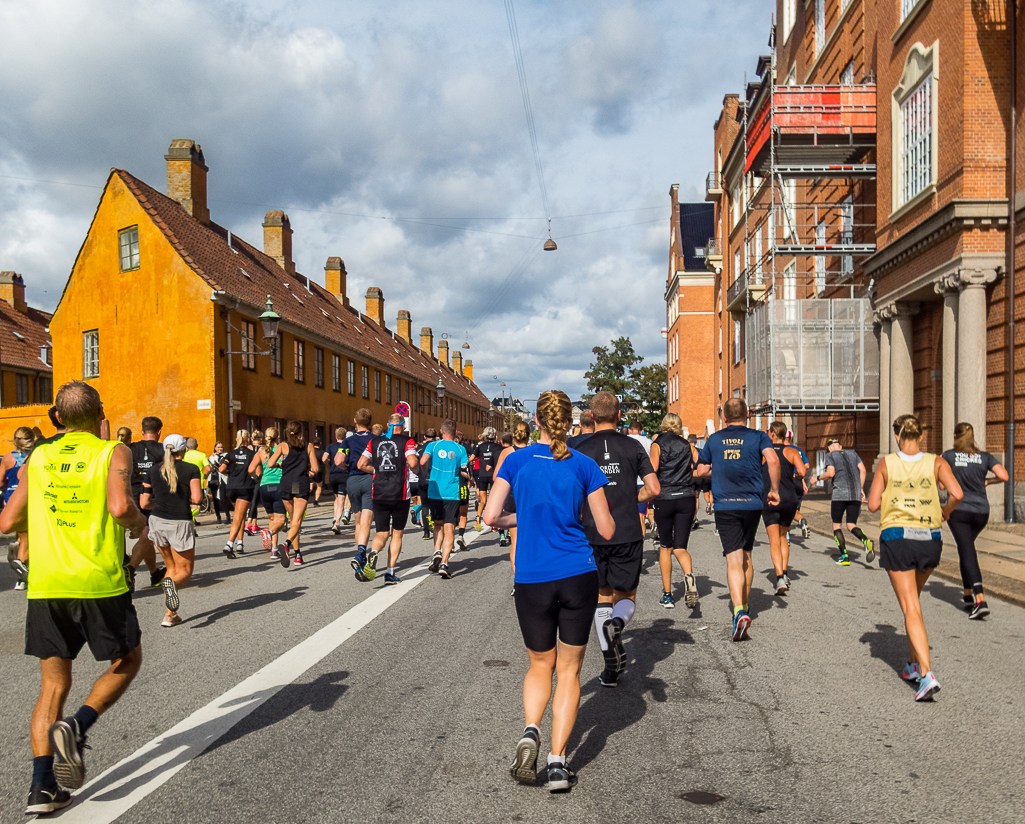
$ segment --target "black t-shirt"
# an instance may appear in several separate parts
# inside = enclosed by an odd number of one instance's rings
[[[248,472],[249,467],[255,454],[254,450],[248,447],[242,446],[236,448],[225,454],[221,464],[226,470],[228,477],[227,489],[251,489],[255,487],[256,481]]]
[[[164,454],[164,449],[160,441],[134,441],[130,446],[133,457],[133,470],[131,478],[131,486],[133,495],[137,503],[143,489],[143,483],[148,476],[151,468],[155,465],[159,466],[163,460]]]
[[[613,538],[607,541],[597,531],[589,506],[583,506],[583,522],[589,543],[596,545],[606,545],[632,543],[643,540],[637,508],[638,500],[636,479],[653,473],[653,467],[641,443],[625,434],[605,430],[595,433],[579,446],[578,451],[596,461],[610,482],[604,489],[616,528]]]
[[[339,451],[346,451],[347,447],[341,442],[336,441],[327,447],[326,452],[328,456],[329,476],[332,480],[336,479],[345,479],[348,475],[347,461],[343,461],[342,466],[336,466],[334,462]]]
[[[500,454],[502,450],[502,446],[495,442],[486,441],[477,446],[476,453],[479,459],[479,475],[483,478],[492,478]]]
[[[358,469],[358,462],[360,457],[373,437],[372,432],[364,430],[365,431],[359,431],[348,437],[343,442],[342,446],[348,450],[348,464],[350,476],[357,476],[367,474]]]
[[[179,459],[176,463],[176,470],[178,481],[177,487],[173,492],[160,472],[161,465],[156,465],[151,468],[146,482],[150,488],[145,490],[152,495],[152,516],[166,520],[183,521],[192,519],[191,508],[191,492],[190,483],[192,479],[201,479],[198,467]]]
[[[410,497],[409,480],[409,472],[407,457],[416,453],[415,441],[403,432],[390,436],[374,436],[363,454],[368,457],[374,469],[372,488],[372,496],[374,501],[391,502],[405,501]]]
[[[941,456],[951,467],[954,477],[962,488],[963,499],[957,510],[964,512],[989,513],[990,507],[986,491],[985,480],[988,473],[999,462],[988,452],[979,452],[974,454],[947,450]]]
[[[575,436],[568,438],[566,442],[568,447],[579,450],[581,444],[591,437],[592,437],[594,433],[582,433]]]

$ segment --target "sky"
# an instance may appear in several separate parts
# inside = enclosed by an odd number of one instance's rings
[[[427,325],[474,361],[475,381],[490,398],[504,391],[528,402],[546,389],[561,388],[575,398],[584,391],[593,347],[627,335],[646,363],[664,361],[665,287],[668,265],[670,185],[679,184],[680,201],[703,201],[705,176],[712,168],[712,129],[725,94],[739,92],[766,46],[774,3],[764,0],[515,1],[515,12],[557,252],[541,252],[547,229],[504,4],[501,0],[365,3],[314,0],[225,2],[216,0],[36,0],[0,5],[0,268],[24,275],[29,304],[52,312],[86,233],[110,167],[124,168],[162,191],[166,185],[164,154],[173,138],[192,138],[202,145],[207,165],[210,217],[259,248],[265,211],[283,208],[290,216],[296,269],[320,282],[329,255],[345,259],[350,300],[359,308],[370,285],[383,289],[389,326],[400,308],[411,311],[414,332]]]

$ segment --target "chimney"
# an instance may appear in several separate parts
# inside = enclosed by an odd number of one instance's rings
[[[382,290],[377,287],[369,287],[366,293],[366,314],[368,318],[380,327],[385,328],[384,313],[384,298]]]
[[[454,372],[458,375],[462,375],[462,355],[458,348],[452,354],[452,367]]]
[[[19,312],[26,313],[28,308],[25,299],[25,288],[22,276],[12,271],[0,272],[0,299]]]
[[[412,344],[411,321],[410,313],[406,310],[399,310],[397,320],[397,335],[408,343]]]
[[[422,327],[420,333],[420,350],[428,356],[433,356],[433,333],[431,327]]]
[[[295,274],[295,267],[292,257],[292,232],[287,214],[279,210],[266,212],[265,220],[262,225],[264,229],[264,253],[275,260],[288,274]]]
[[[180,203],[189,214],[202,223],[207,224],[211,221],[207,201],[207,176],[208,168],[205,164],[201,146],[190,139],[173,139],[165,157],[167,169],[167,193],[170,198]]]
[[[463,374],[469,381],[473,382],[473,369],[472,360],[467,359],[465,362],[463,368]]]
[[[349,301],[346,294],[346,272],[344,261],[339,257],[328,257],[325,267],[325,288],[344,306],[349,306]]]
[[[449,364],[449,345],[447,340],[443,339],[438,343],[438,352],[437,356],[438,360],[448,366]]]

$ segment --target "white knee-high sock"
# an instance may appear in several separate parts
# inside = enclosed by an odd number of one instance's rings
[[[607,652],[608,644],[603,629],[604,623],[613,617],[613,607],[608,604],[601,604],[596,608],[594,621],[601,650]]]
[[[611,616],[620,618],[626,625],[634,614],[636,606],[634,600],[630,599],[624,599],[617,602],[613,608]]]

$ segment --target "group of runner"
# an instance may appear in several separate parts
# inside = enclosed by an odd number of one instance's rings
[[[378,556],[390,542],[385,582],[392,585],[411,508],[435,530],[430,570],[448,579],[450,557],[465,528],[471,477],[478,488],[480,522],[510,538],[516,614],[530,661],[523,688],[525,728],[516,745],[511,774],[519,782],[534,783],[541,740],[540,722],[551,702],[552,726],[545,785],[552,792],[568,791],[577,781],[565,755],[579,705],[581,666],[593,626],[605,660],[600,685],[613,689],[629,665],[622,635],[635,613],[643,553],[646,503],[654,502],[664,606],[672,606],[671,576],[674,557],[684,571],[684,603],[693,608],[700,602],[688,542],[704,477],[710,481],[733,615],[732,641],[747,639],[751,623],[752,549],[760,520],[768,529],[778,595],[789,590],[787,532],[797,512],[807,464],[782,422],[772,422],[768,433],[748,428],[744,400],[732,399],[723,406],[723,428],[709,436],[700,450],[683,435],[679,416],[667,414],[655,441],[620,431],[620,403],[612,393],[600,392],[591,399],[588,432],[567,446],[571,406],[565,393],[550,390],[537,400],[535,444],[527,424],[518,425],[506,445],[492,429],[469,451],[458,441],[455,421],[447,420],[418,446],[397,414],[375,435],[367,409],[357,411],[352,435],[336,430],[336,442],[320,453],[307,441],[302,424],[290,421],[282,439],[273,427],[259,439],[240,431],[232,451],[219,453],[233,519],[223,554],[237,560],[257,496],[269,519],[262,538],[284,567],[303,563],[299,537],[313,481],[325,460],[336,496],[334,529],[353,514],[357,518],[354,574],[360,582],[376,578]],[[49,813],[66,806],[85,778],[84,749],[89,728],[126,690],[141,665],[141,631],[131,597],[135,568],[145,561],[165,596],[164,628],[180,624],[178,592],[193,575],[195,540],[191,507],[200,499],[200,470],[188,461],[189,443],[177,433],[163,438],[160,419],[143,420],[143,440],[131,445],[99,439],[103,407],[96,389],[81,381],[60,387],[53,412],[58,435],[35,443],[18,464],[12,492],[0,517],[0,531],[26,535],[27,593],[26,653],[41,659],[42,688],[32,719],[33,776],[26,813]],[[973,543],[986,518],[978,513],[951,519],[961,500],[984,507],[986,484],[1006,480],[1006,472],[974,443],[971,427],[962,423],[950,458],[922,453],[919,420],[906,414],[893,423],[899,450],[881,462],[866,500],[871,511],[882,509],[879,555],[904,613],[910,651],[902,676],[916,685],[916,700],[929,700],[940,687],[931,667],[919,592],[940,558],[942,521],[950,519],[962,558],[966,607],[974,619],[984,614],[985,602]],[[64,716],[73,660],[86,642],[97,660],[111,662],[76,713]],[[864,479],[861,462],[843,455],[830,461],[835,494],[853,496],[843,477]],[[857,512],[846,505],[833,511],[851,523]],[[873,553],[873,543],[853,525],[849,530]],[[125,535],[137,541],[124,564]],[[159,548],[165,567],[156,566],[153,548]],[[843,531],[834,524],[843,558]]]

